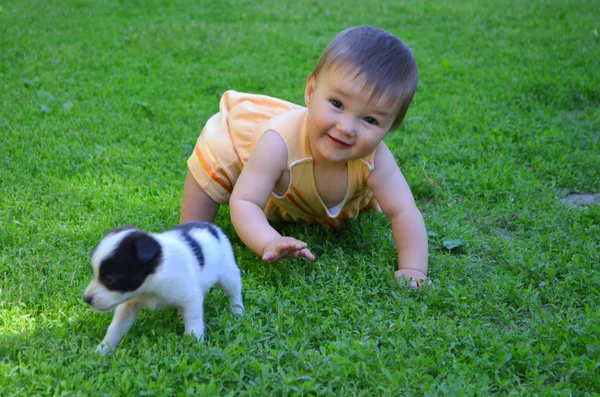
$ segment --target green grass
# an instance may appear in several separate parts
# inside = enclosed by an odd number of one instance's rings
[[[573,207],[559,200],[569,193],[600,193],[600,14],[596,0],[517,1],[290,1],[55,1],[8,0],[0,3],[0,395],[365,395],[418,395],[441,396],[488,395],[597,395],[600,388],[600,206]],[[390,30],[411,45],[420,67],[420,85],[404,126],[387,140],[412,188],[430,233],[430,273],[435,289],[410,290],[393,281],[396,254],[387,219],[373,213],[362,217],[337,234],[308,225],[282,225],[284,232],[305,239],[319,259],[313,263],[286,261],[274,267],[261,262],[235,235],[225,207],[216,220],[231,237],[244,278],[245,316],[240,320],[229,312],[227,299],[219,289],[212,290],[206,300],[207,340],[203,345],[184,335],[182,324],[174,311],[144,312],[116,351],[104,357],[93,354],[112,317],[88,309],[80,297],[89,279],[88,255],[105,231],[127,223],[158,232],[177,223],[186,162],[204,121],[217,110],[220,93],[228,89],[272,95],[301,104],[304,80],[326,43],[340,30],[356,24],[370,24]],[[444,246],[457,238],[463,245],[450,251]]]

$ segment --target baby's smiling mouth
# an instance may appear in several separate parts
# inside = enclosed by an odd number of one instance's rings
[[[346,147],[351,146],[350,144],[343,141],[339,140],[335,138],[330,135],[327,136],[331,139],[331,141],[338,146]]]

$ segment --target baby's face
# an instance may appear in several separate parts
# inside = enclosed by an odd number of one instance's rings
[[[362,75],[357,75],[356,70],[341,66],[323,70],[317,78],[313,76],[308,78],[305,96],[306,104],[308,108],[307,123],[307,129],[311,150],[315,160],[336,163],[344,163],[350,160],[359,159],[372,153],[387,134],[391,127],[398,110],[389,106],[389,102],[382,98],[371,100],[369,87]]]

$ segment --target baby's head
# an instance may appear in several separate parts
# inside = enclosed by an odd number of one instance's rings
[[[374,101],[382,99],[389,103],[390,108],[397,109],[396,116],[390,130],[394,130],[402,123],[413,97],[417,85],[418,75],[416,62],[410,49],[405,43],[395,36],[383,30],[368,26],[359,26],[343,30],[330,42],[321,55],[314,70],[309,74],[318,81],[320,73],[338,67],[350,68],[356,72],[356,77],[360,75],[366,82],[365,93]]]

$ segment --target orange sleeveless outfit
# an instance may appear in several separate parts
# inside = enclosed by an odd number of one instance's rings
[[[266,131],[273,131],[280,135],[285,143],[288,153],[288,169],[290,173],[290,182],[286,193],[280,196],[272,192],[264,211],[270,221],[279,221],[321,223],[335,229],[346,219],[356,217],[361,210],[371,209],[381,211],[367,186],[367,180],[374,167],[374,152],[361,159],[349,161],[347,165],[348,181],[345,197],[339,205],[334,208],[327,208],[318,194],[313,174],[313,161],[305,126],[307,109],[289,102],[266,96],[227,91],[222,97],[220,103],[220,111],[209,119],[198,139],[194,152],[188,160],[189,170],[198,184],[212,199],[221,204],[228,204],[231,193],[236,182],[255,145]]]

